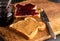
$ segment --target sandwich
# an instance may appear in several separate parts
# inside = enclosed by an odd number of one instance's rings
[[[41,29],[45,28],[45,24],[42,22],[40,22],[40,23],[36,21],[37,20],[31,17],[26,17],[25,19],[17,22],[13,24],[11,24],[9,28],[17,33],[22,34],[24,38],[29,39],[33,39],[36,35],[38,33],[38,29],[41,30]],[[42,28],[42,27],[43,27],[44,28]]]
[[[29,3],[24,5],[22,5],[18,3],[17,3],[14,5],[15,9],[15,17],[18,18],[22,18],[29,17],[40,18],[40,10],[38,10],[37,6],[33,4]]]

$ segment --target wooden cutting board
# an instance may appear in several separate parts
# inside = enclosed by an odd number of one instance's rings
[[[32,2],[32,1],[30,2],[36,5],[40,8],[42,8],[40,7],[44,8],[45,12],[46,12],[51,23],[52,27],[53,30],[56,35],[60,34],[60,3],[57,3],[45,1],[41,1],[38,3],[34,2],[36,1]],[[19,34],[17,34],[13,32],[7,28],[0,27],[0,35],[2,35],[6,40],[7,41],[41,41],[51,38],[51,35],[49,34],[47,29],[44,31],[39,31],[38,34],[33,38],[35,39],[27,40],[24,38]],[[27,1],[23,2],[20,4],[30,3]]]

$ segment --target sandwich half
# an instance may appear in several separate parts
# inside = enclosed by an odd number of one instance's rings
[[[17,3],[14,5],[15,9],[15,17],[18,19],[19,18],[32,17],[36,18],[40,18],[40,11],[42,10],[38,10],[37,6],[31,3],[30,3],[23,5],[22,5],[18,3]]]
[[[33,39],[37,33],[38,32],[38,28],[41,28],[42,26],[45,27],[42,25],[44,25],[46,24],[41,25],[40,23],[35,20],[35,19],[31,17],[27,17],[27,18],[24,19],[26,20],[19,21],[11,25],[10,24],[10,29],[11,29],[16,32],[23,35],[23,37],[25,37],[27,39]]]

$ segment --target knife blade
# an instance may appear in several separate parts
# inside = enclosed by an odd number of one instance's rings
[[[56,36],[54,32],[53,31],[52,26],[48,18],[48,17],[43,9],[42,8],[41,17],[44,22],[45,22],[50,34],[51,34],[51,37],[55,39],[56,39]]]

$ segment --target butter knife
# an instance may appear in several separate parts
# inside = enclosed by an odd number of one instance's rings
[[[50,34],[51,34],[51,37],[55,39],[56,39],[56,36],[54,32],[53,31],[52,26],[48,18],[48,17],[43,9],[42,8],[41,17],[44,22],[45,22]]]

